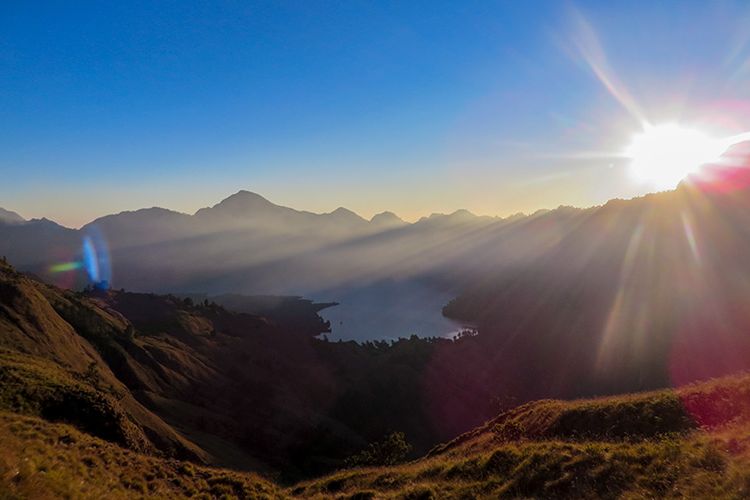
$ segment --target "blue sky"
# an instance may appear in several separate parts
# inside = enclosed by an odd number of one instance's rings
[[[649,121],[680,121],[720,135],[750,130],[750,6],[745,2],[444,2],[440,1],[158,2],[59,2],[3,2],[0,10],[0,205],[29,217],[48,217],[74,227],[106,213],[155,205],[191,212],[241,189],[255,190],[277,203],[324,212],[344,205],[366,216],[388,209],[408,218],[465,207],[475,212],[501,215],[564,204],[589,205],[649,190],[628,177],[624,160],[617,156],[640,125],[630,103]],[[603,73],[628,97],[618,99],[600,80]]]

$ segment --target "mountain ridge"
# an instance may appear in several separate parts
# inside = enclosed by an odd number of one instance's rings
[[[230,195],[211,206],[200,208],[191,214],[164,207],[156,206],[133,209],[100,216],[82,225],[81,228],[93,225],[100,221],[115,217],[135,214],[158,213],[192,217],[197,215],[204,216],[214,210],[241,210],[234,216],[248,215],[248,213],[241,213],[260,209],[261,211],[278,210],[305,216],[353,215],[366,222],[383,217],[394,218],[405,224],[415,224],[402,219],[390,211],[381,212],[372,216],[370,220],[345,207],[339,207],[329,212],[315,212],[297,209],[274,203],[257,193],[244,189],[242,189]],[[0,222],[9,222],[11,218],[16,222],[30,222],[14,212],[0,208]],[[449,214],[430,214],[436,218],[453,216],[460,214],[467,214],[473,217],[503,218],[498,216],[478,216],[465,209],[459,209]],[[525,214],[517,213],[508,217],[517,217]],[[52,221],[61,226],[66,228],[57,222]]]
[[[0,223],[10,224],[14,224],[21,223],[25,222],[25,219],[15,212],[1,208],[0,209]]]

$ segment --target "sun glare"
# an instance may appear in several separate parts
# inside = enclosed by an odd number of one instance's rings
[[[633,160],[630,167],[633,176],[637,179],[658,188],[668,189],[673,188],[682,180],[705,164],[716,161],[727,148],[726,140],[713,138],[700,131],[675,124],[646,125],[643,131],[635,136],[624,154]]]

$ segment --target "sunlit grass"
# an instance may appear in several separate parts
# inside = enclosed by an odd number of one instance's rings
[[[749,377],[740,376],[687,387],[677,391],[665,391],[577,401],[537,401],[506,412],[484,426],[434,450],[427,458],[401,466],[345,470],[329,476],[298,485],[291,493],[307,498],[353,497],[360,498],[642,498],[670,497],[743,498],[750,494],[750,462],[747,445],[750,441]],[[714,415],[722,415],[721,419],[701,423],[689,413],[690,401]]]
[[[157,458],[136,453],[79,432],[67,425],[49,423],[41,419],[0,412],[0,499],[29,498],[39,499],[50,498],[285,498],[276,486],[256,475],[202,467],[185,462]]]

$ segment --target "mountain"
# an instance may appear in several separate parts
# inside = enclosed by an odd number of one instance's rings
[[[258,194],[243,190],[229,197],[212,207],[198,210],[194,217],[196,226],[203,227],[210,223],[213,227],[228,229],[241,228],[248,229],[253,228],[275,233],[279,232],[302,231],[310,232],[321,231],[362,230],[366,227],[367,221],[348,209],[340,207],[330,213],[318,214],[293,209],[274,204]]]
[[[373,226],[383,228],[391,228],[400,227],[408,224],[392,212],[388,211],[384,211],[375,215],[371,218],[370,222]]]
[[[300,211],[274,204],[256,193],[241,191],[211,207],[199,210],[193,216],[159,208],[144,209],[102,217],[76,231],[57,226],[54,230],[37,223],[23,224],[25,236],[20,238],[11,226],[0,226],[0,255],[7,254],[18,268],[36,274],[53,283],[85,282],[85,276],[61,281],[63,277],[50,272],[51,265],[81,258],[83,238],[93,238],[108,255],[112,266],[112,287],[144,291],[222,294],[226,293],[314,295],[348,286],[357,286],[361,280],[419,279],[449,273],[456,275],[470,263],[491,260],[490,265],[499,265],[527,258],[536,251],[520,247],[527,237],[522,229],[515,236],[506,231],[523,225],[523,218],[502,219],[475,216],[464,210],[448,215],[437,215],[409,225],[391,213],[378,214],[370,222],[343,207],[323,214]],[[530,237],[539,245],[548,235],[537,234]],[[484,251],[485,242],[494,246],[492,251]]]
[[[662,387],[706,378],[749,368],[750,338],[745,333],[750,327],[750,319],[742,305],[749,292],[750,274],[741,263],[750,255],[750,234],[745,229],[750,221],[750,194],[745,187],[726,194],[685,185],[677,190],[626,201],[613,200],[585,217],[551,249],[528,264],[490,274],[466,289],[443,310],[447,315],[478,326],[489,351],[513,353],[499,358],[525,368],[518,382],[527,394],[535,387],[536,395],[579,396]]]
[[[17,213],[0,208],[0,224],[19,224],[25,222],[25,219],[18,214]]]
[[[434,213],[427,217],[422,217],[417,223],[446,224],[460,224],[482,222],[492,222],[495,218],[487,216],[478,217],[469,211],[464,209],[460,209],[448,214]]]
[[[274,204],[258,194],[242,190],[211,207],[198,210],[194,216],[198,225],[202,223],[210,223],[219,224],[220,227],[247,226],[265,227],[271,229],[282,229],[287,223],[294,226],[311,222],[316,219],[316,214],[292,209]]]
[[[20,263],[25,270],[47,277],[51,282],[54,277],[50,273],[50,266],[63,262],[69,262],[80,258],[82,246],[80,231],[66,228],[48,219],[34,219],[23,223],[13,224],[0,224],[0,255],[5,257],[11,262]],[[66,280],[57,283],[66,286],[84,286],[86,278],[82,274],[74,276],[68,276]]]
[[[356,230],[359,228],[363,228],[367,225],[368,221],[351,211],[343,207],[338,207],[337,209],[327,214],[323,214],[320,218],[326,218],[332,223],[340,228],[347,227],[351,228],[352,230]]]

